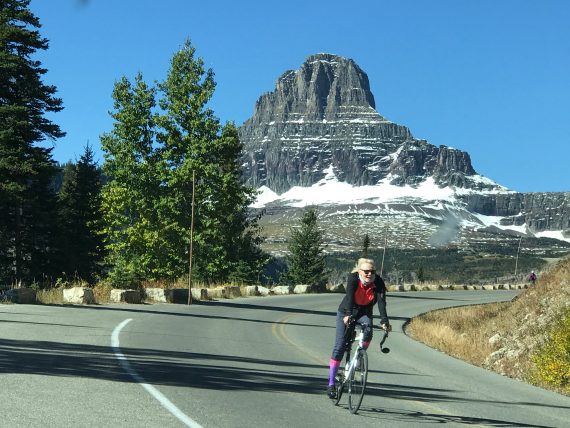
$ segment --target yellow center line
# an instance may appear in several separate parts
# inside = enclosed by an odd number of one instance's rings
[[[324,358],[315,356],[315,355],[309,352],[303,347],[297,344],[288,337],[285,332],[285,327],[291,319],[301,316],[303,314],[290,314],[276,321],[272,325],[272,334],[283,343],[292,347],[311,361],[320,365],[328,366],[329,360]],[[434,413],[439,413],[448,416],[456,416],[437,406],[420,401],[414,400],[406,400],[407,402],[415,404]],[[471,425],[474,427],[485,428],[485,425]]]
[[[313,354],[309,352],[303,347],[299,345],[294,342],[286,335],[285,330],[285,325],[293,318],[298,317],[302,314],[290,314],[278,320],[272,324],[272,333],[277,339],[286,344],[296,349],[300,353],[313,362],[322,365],[328,365],[328,361],[325,359],[317,357]]]

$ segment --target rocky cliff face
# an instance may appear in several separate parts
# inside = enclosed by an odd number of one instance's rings
[[[517,226],[524,225],[532,232],[538,232],[548,230],[570,230],[570,192],[534,192],[532,193],[524,193],[482,194],[473,193],[462,198],[467,204],[467,209],[472,212],[490,216],[500,216],[505,218],[500,222],[504,225],[513,225]]]
[[[319,54],[308,57],[299,70],[285,72],[278,80],[274,91],[261,96],[256,104],[254,115],[240,127],[240,137],[245,146],[244,173],[250,184],[259,187],[264,185],[281,194],[294,186],[310,186],[324,177],[324,172],[330,165],[339,180],[356,185],[376,184],[386,178],[399,185],[415,184],[432,175],[438,184],[469,187],[470,183],[464,177],[476,174],[467,153],[442,146],[438,148],[421,140],[414,139],[408,128],[388,121],[376,111],[374,98],[370,90],[368,76],[352,60],[329,54]]]
[[[261,96],[256,103],[253,116],[240,127],[239,134],[244,147],[243,165],[245,179],[255,187],[265,186],[280,195],[295,186],[309,187],[332,175],[338,180],[355,186],[386,184],[417,187],[429,179],[442,188],[450,187],[456,190],[456,203],[447,201],[437,214],[429,202],[394,203],[377,207],[380,213],[362,219],[363,228],[369,230],[368,223],[373,220],[377,225],[397,211],[407,219],[424,216],[423,225],[441,224],[452,215],[473,223],[479,221],[472,214],[501,217],[501,226],[523,226],[532,233],[548,230],[566,231],[570,238],[570,193],[515,193],[477,174],[473,167],[468,153],[445,146],[436,147],[426,141],[414,138],[407,127],[393,123],[378,113],[367,75],[353,60],[329,54],[317,54],[308,57],[299,69],[287,71],[277,80],[275,90]],[[343,223],[331,213],[331,222],[337,225]],[[280,219],[292,218],[292,211],[288,210]],[[416,227],[415,237],[421,235],[420,229]]]

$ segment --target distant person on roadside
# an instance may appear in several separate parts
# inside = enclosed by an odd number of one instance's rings
[[[360,257],[355,267],[349,275],[347,280],[346,293],[338,308],[336,319],[336,326],[335,343],[329,365],[329,381],[327,391],[328,397],[332,399],[336,398],[336,391],[334,387],[335,378],[345,351],[345,342],[344,338],[345,328],[351,319],[361,326],[364,333],[364,347],[368,348],[373,334],[373,306],[377,303],[380,316],[380,327],[388,332],[392,329],[386,311],[386,287],[382,278],[376,272],[374,260]]]
[[[534,270],[533,270],[528,277],[528,280],[534,285],[537,279],[537,276]]]

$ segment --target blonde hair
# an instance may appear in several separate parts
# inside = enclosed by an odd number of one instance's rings
[[[359,271],[362,265],[367,264],[373,265],[371,266],[373,267],[371,268],[376,269],[374,260],[373,259],[363,258],[359,258],[355,266],[351,272],[354,273]]]

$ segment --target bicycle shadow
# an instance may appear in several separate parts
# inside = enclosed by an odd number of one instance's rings
[[[552,426],[546,425],[529,424],[525,423],[482,417],[477,417],[458,415],[453,415],[438,413],[430,413],[426,412],[379,408],[369,408],[361,407],[358,413],[360,416],[378,419],[378,416],[385,416],[380,419],[388,419],[399,424],[412,424],[416,425],[427,424],[451,424],[472,425],[494,427],[510,427],[533,428],[557,428]]]
[[[415,401],[424,403],[455,402],[490,404],[501,404],[506,407],[519,405],[563,409],[570,409],[568,406],[546,405],[533,402],[502,401],[479,399],[464,399],[454,395],[462,392],[455,390],[444,390],[437,388],[413,387],[391,384],[381,384],[368,382],[366,390],[366,394],[358,413],[361,416],[376,419],[385,419],[402,424],[407,423],[422,424],[427,423],[450,423],[470,425],[478,425],[494,427],[512,427],[557,428],[549,425],[530,424],[502,419],[495,419],[491,418],[432,412],[413,411],[395,408],[366,406],[366,396],[372,396],[407,401]]]

